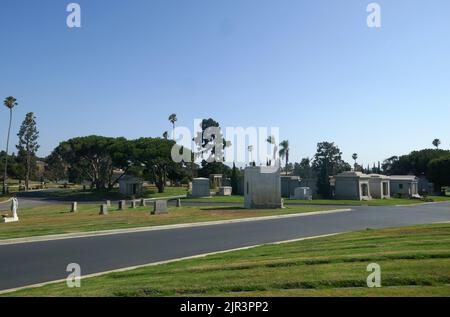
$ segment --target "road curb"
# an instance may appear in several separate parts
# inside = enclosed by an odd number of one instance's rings
[[[121,234],[145,232],[152,231],[169,230],[183,228],[190,228],[207,226],[248,222],[271,220],[288,218],[301,217],[347,212],[351,211],[353,209],[335,209],[329,210],[322,211],[280,215],[257,217],[235,219],[214,221],[191,223],[158,226],[131,228],[107,230],[88,232],[83,232],[43,236],[18,238],[2,240],[0,242],[0,246],[37,242],[54,241],[68,239],[85,238]]]

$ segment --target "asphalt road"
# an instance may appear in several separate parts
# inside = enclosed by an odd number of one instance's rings
[[[8,245],[0,246],[0,290],[7,289],[66,278],[68,274],[65,269],[69,263],[80,263],[83,275],[149,263],[212,252],[278,241],[371,228],[381,228],[450,221],[450,203],[425,205],[404,207],[356,207],[349,212],[240,223],[216,225],[111,235]]]

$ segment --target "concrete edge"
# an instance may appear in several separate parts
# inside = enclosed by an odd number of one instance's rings
[[[67,239],[84,238],[120,234],[144,232],[176,229],[185,228],[209,226],[215,225],[247,222],[271,220],[278,219],[300,217],[346,212],[353,210],[351,209],[333,209],[335,210],[330,210],[311,212],[277,215],[260,217],[256,217],[235,219],[203,222],[178,224],[158,226],[143,227],[119,229],[107,230],[88,232],[62,234],[33,237],[16,238],[10,239],[0,240],[0,246],[27,243],[53,241]]]
[[[432,202],[418,203],[414,204],[400,205],[395,205],[395,207],[412,207],[424,205],[429,205],[438,204],[449,203],[450,201],[441,201],[439,202]]]
[[[113,270],[90,274],[80,277],[80,280],[96,277],[112,273],[117,273],[124,272],[147,267],[155,266],[177,262],[187,260],[202,258],[213,255],[223,254],[232,252],[245,250],[268,245],[278,245],[302,241],[334,236],[345,233],[347,232],[340,232],[336,233],[322,235],[300,238],[296,239],[286,240],[275,242],[266,243],[243,247],[207,253],[191,256],[156,262],[155,262]],[[0,290],[0,295],[14,292],[25,289],[30,289],[37,288],[53,284],[61,283],[66,281],[66,279],[61,279],[52,281],[34,284],[11,289],[4,290]]]

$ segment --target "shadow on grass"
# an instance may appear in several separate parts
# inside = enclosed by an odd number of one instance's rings
[[[200,208],[200,210],[207,211],[240,211],[247,210],[243,207],[241,207],[235,206],[236,207],[224,206],[220,207],[220,206],[218,207],[206,207]]]

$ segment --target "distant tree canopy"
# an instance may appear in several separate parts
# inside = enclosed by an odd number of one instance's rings
[[[426,175],[428,174],[428,164],[433,160],[450,155],[450,151],[438,149],[425,149],[418,151],[414,151],[407,155],[399,156],[401,157],[394,156],[384,161],[382,165],[383,172],[388,175],[394,175],[399,174],[401,175],[412,174],[417,176]]]
[[[318,193],[323,196],[327,197],[331,195],[329,177],[342,172],[351,170],[351,165],[342,160],[342,153],[338,147],[333,143],[327,142],[323,142],[317,144],[317,152],[312,163],[312,167],[316,174],[318,179],[317,181]]]
[[[132,153],[120,153],[123,151],[127,151],[128,147],[124,149],[117,145],[126,143],[126,139],[122,138],[115,138],[91,135],[91,136],[74,138],[67,141],[63,142],[53,151],[52,156],[58,156],[70,166],[72,177],[78,180],[89,180],[96,189],[111,189],[118,180],[113,178],[113,171],[116,166],[123,166],[123,157],[128,156]]]
[[[135,141],[131,141],[134,147],[133,161],[138,164],[142,164],[145,167],[144,174],[149,181],[153,181],[157,187],[160,193],[164,192],[166,177],[168,174],[176,172],[177,168],[181,166],[181,165],[174,162],[171,157],[171,150],[176,141],[157,138],[141,138]]]
[[[220,131],[216,131],[221,134],[219,135],[216,133],[209,133],[208,128],[216,128],[220,129],[220,124],[212,118],[207,119],[203,119],[201,123],[201,130],[193,140],[197,147],[197,151],[195,154],[195,159],[202,158],[201,167],[198,171],[198,176],[203,177],[207,177],[211,174],[223,174],[229,176],[231,173],[231,168],[223,163],[225,161],[224,152],[225,148],[230,145],[225,139]],[[217,142],[221,142],[216,146]]]
[[[293,167],[293,174],[302,178],[311,178],[315,176],[314,173],[313,169],[311,165],[311,160],[308,158],[303,158],[300,163],[295,163]]]
[[[427,173],[430,180],[431,179],[439,189],[444,186],[450,186],[450,155],[449,155],[431,160],[428,165],[428,169]]]
[[[147,180],[155,183],[159,192],[163,192],[165,187],[166,179],[181,180],[186,174],[181,167],[181,163],[174,163],[171,157],[171,150],[176,141],[160,138],[142,138],[135,140],[128,140],[124,138],[115,138],[91,135],[84,137],[73,138],[60,144],[46,160],[54,178],[60,178],[67,174],[71,181],[78,182],[88,180],[98,190],[111,190],[126,173],[141,175]],[[114,172],[121,170],[121,174],[114,174]]]

